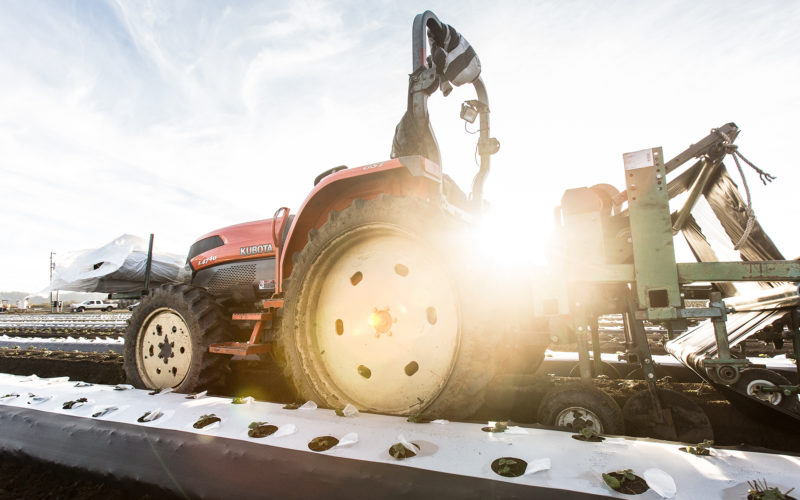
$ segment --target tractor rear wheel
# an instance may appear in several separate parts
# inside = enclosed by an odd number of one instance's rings
[[[216,387],[222,383],[227,372],[228,356],[208,352],[208,345],[227,340],[226,328],[227,324],[221,308],[210,294],[203,289],[185,285],[165,285],[144,298],[131,316],[125,333],[124,354],[124,369],[128,382],[138,388],[156,389],[171,388],[178,392],[189,393]]]
[[[332,212],[322,228],[310,231],[308,244],[296,257],[285,296],[285,304],[276,352],[299,396],[338,409],[349,403],[365,411],[400,415],[419,414],[467,418],[483,403],[485,388],[494,375],[504,335],[496,325],[490,325],[481,310],[486,298],[476,296],[481,284],[467,257],[469,245],[463,240],[466,224],[420,199],[382,196],[372,200],[356,200],[342,212]]]

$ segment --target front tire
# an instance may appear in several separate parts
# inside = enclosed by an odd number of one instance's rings
[[[144,298],[131,316],[125,333],[124,356],[124,369],[128,382],[138,388],[156,389],[171,388],[178,392],[189,393],[216,387],[223,383],[227,370],[228,356],[208,352],[208,345],[227,340],[227,323],[222,310],[211,295],[203,289],[185,285],[165,285]]]
[[[503,334],[489,327],[487,314],[480,314],[487,297],[477,297],[480,284],[464,255],[468,253],[468,242],[462,242],[463,223],[420,199],[382,196],[372,200],[356,200],[340,213],[332,212],[321,229],[310,231],[308,245],[297,255],[286,292],[284,312],[276,349],[288,377],[300,397],[340,409],[349,402],[365,411],[401,415],[420,413],[466,419],[483,403],[485,388],[496,372]]]

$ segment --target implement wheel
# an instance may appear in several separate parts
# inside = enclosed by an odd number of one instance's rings
[[[474,272],[465,265],[464,223],[420,199],[382,196],[372,200],[357,200],[341,212],[331,212],[327,222],[317,231],[311,230],[307,246],[296,256],[285,296],[285,304],[276,353],[299,396],[338,409],[349,402],[365,411],[402,415],[421,413],[454,418],[468,418],[484,401],[484,389],[495,373],[497,352],[503,338],[500,333],[480,326],[487,318],[480,312],[482,301],[475,295],[479,286],[474,280]]]
[[[625,429],[622,411],[613,398],[598,388],[578,383],[572,383],[556,387],[544,396],[538,410],[538,419],[541,424],[556,427],[566,428],[578,433],[583,427],[590,427],[599,433],[620,435],[624,433]]]
[[[226,341],[226,324],[221,308],[205,290],[187,285],[166,285],[145,297],[131,315],[125,335],[124,354],[124,368],[127,381],[136,387],[151,389],[173,388],[177,392],[194,392],[215,387],[222,383],[227,372],[228,356],[208,352],[209,344]]]
[[[783,408],[790,411],[800,413],[800,402],[797,395],[787,396],[779,392],[763,392],[762,387],[772,387],[780,385],[793,385],[790,381],[780,374],[770,370],[762,368],[749,368],[741,371],[739,380],[734,384],[734,388],[738,391],[749,396]]]

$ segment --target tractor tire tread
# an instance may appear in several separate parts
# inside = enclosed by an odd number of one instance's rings
[[[142,299],[140,306],[136,308],[129,319],[125,334],[123,365],[127,381],[138,388],[155,389],[155,387],[147,387],[139,374],[136,364],[136,349],[138,334],[148,316],[157,309],[167,307],[181,314],[190,329],[193,353],[192,365],[183,381],[175,388],[175,392],[188,393],[203,390],[213,391],[222,386],[229,371],[229,356],[208,352],[208,345],[229,340],[230,326],[227,321],[223,309],[206,290],[188,285],[164,285]]]

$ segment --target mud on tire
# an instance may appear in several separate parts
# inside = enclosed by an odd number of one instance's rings
[[[207,352],[210,344],[228,340],[229,326],[222,309],[210,294],[203,289],[187,285],[164,285],[144,298],[131,316],[125,333],[124,356],[124,369],[127,381],[135,387],[153,389],[172,387],[175,391],[185,393],[211,389],[221,386],[228,372],[229,356]]]

